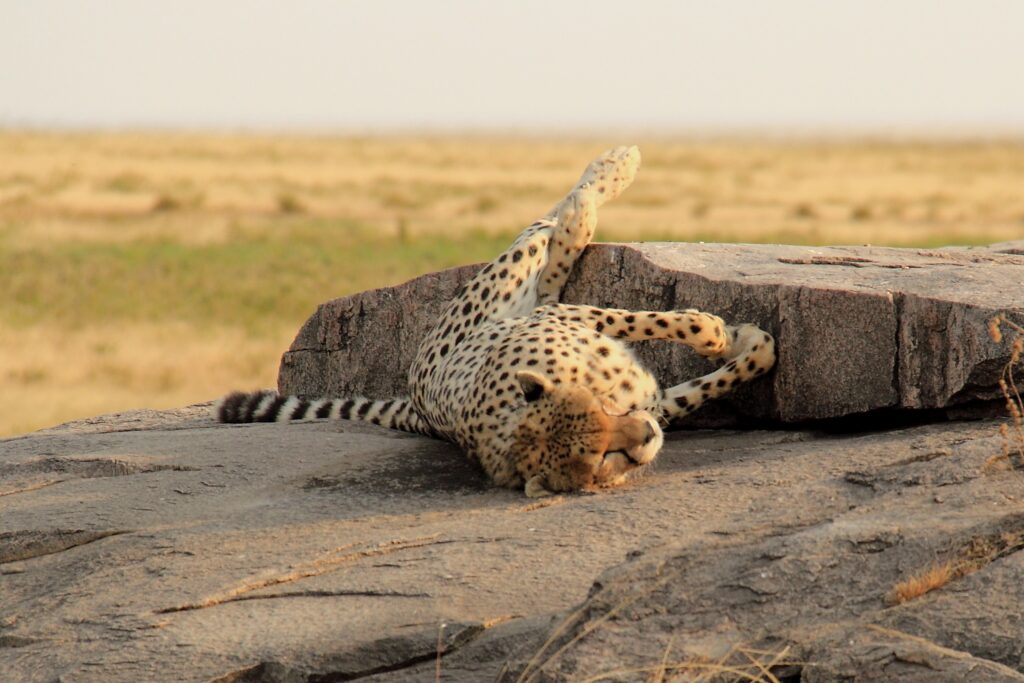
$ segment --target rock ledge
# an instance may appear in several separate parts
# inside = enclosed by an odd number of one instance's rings
[[[916,249],[660,243],[591,245],[577,264],[564,296],[566,302],[635,309],[697,308],[721,315],[728,321],[753,321],[775,334],[779,342],[779,363],[770,381],[755,383],[725,401],[726,408],[693,417],[695,426],[721,420],[723,411],[741,417],[789,423],[846,416],[884,409],[938,409],[997,398],[997,374],[1009,357],[1008,344],[996,345],[987,336],[987,321],[998,312],[1024,317],[1024,241],[981,248]],[[447,301],[480,266],[476,264],[434,273],[392,288],[369,291],[324,303],[305,324],[281,361],[279,391],[309,397],[359,394],[376,398],[407,394],[405,376],[418,344]],[[639,355],[664,384],[674,384],[707,372],[708,365],[685,348],[666,343],[637,343]]]

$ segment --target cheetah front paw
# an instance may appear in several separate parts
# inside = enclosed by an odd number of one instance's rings
[[[641,162],[641,156],[639,150],[636,146],[622,146],[607,151],[589,164],[577,184],[577,188],[592,187],[595,193],[595,200],[597,207],[619,196],[633,181]]]
[[[532,498],[540,498],[554,495],[552,491],[548,490],[545,485],[546,483],[545,478],[541,475],[535,475],[526,481],[524,491],[527,497]]]
[[[753,373],[762,374],[772,368],[776,362],[775,341],[772,336],[755,325],[748,323],[735,326],[726,326],[726,333],[728,343],[722,352],[708,357],[722,366],[729,361],[743,357],[744,362],[749,365],[748,370]]]

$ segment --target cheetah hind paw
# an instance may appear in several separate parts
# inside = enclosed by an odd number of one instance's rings
[[[598,207],[620,195],[633,181],[641,162],[641,156],[639,150],[636,146],[622,146],[607,151],[589,164],[577,184],[577,188],[592,186],[595,192],[595,202]]]

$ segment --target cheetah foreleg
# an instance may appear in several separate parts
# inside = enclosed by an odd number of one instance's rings
[[[647,407],[651,412],[660,416],[665,423],[677,418],[683,417],[695,411],[707,401],[715,399],[727,393],[740,383],[752,380],[768,372],[776,362],[775,341],[771,335],[751,323],[737,326],[728,326],[726,330],[729,341],[726,349],[712,357],[724,360],[724,365],[713,372],[698,378],[672,387],[662,392],[662,396],[656,405]]]
[[[731,341],[724,321],[717,316],[691,309],[679,311],[635,311],[563,304],[550,304],[537,309],[534,315],[538,317],[552,317],[586,326],[607,336],[632,341],[640,341],[653,339],[668,340],[687,345],[702,355],[717,359],[729,351]]]

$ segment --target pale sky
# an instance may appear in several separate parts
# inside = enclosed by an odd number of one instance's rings
[[[1024,133],[1024,2],[1017,0],[619,0],[504,0],[354,1],[346,0],[0,0],[0,127],[160,127],[360,131],[497,129],[558,130],[623,128],[693,132],[992,133]]]

